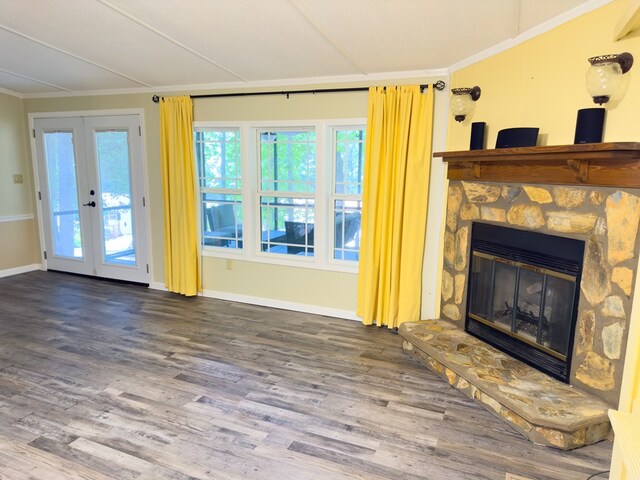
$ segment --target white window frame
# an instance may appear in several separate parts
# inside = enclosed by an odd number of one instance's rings
[[[332,204],[335,176],[335,147],[331,146],[332,128],[342,129],[349,126],[356,128],[366,125],[366,118],[349,118],[343,119],[269,121],[194,121],[194,130],[204,128],[239,129],[241,154],[243,217],[243,248],[202,247],[201,256],[206,257],[243,260],[251,262],[352,273],[358,273],[358,262],[333,259],[334,222],[326,223],[334,216]],[[260,196],[259,181],[259,132],[266,130],[313,128],[316,134],[316,164],[315,223],[324,226],[317,230],[314,236],[314,256],[307,256],[262,252],[260,248],[260,233],[261,229],[259,200]],[[201,193],[198,181],[198,216],[201,217]],[[198,224],[202,226],[202,218],[198,218]]]
[[[198,202],[198,216],[200,247],[202,251],[209,250],[236,251],[244,249],[244,236],[243,239],[243,247],[238,247],[232,248],[221,246],[205,245],[203,241],[203,233],[202,228],[205,219],[202,218],[202,213],[203,193],[208,193],[220,195],[236,195],[241,197],[240,204],[244,218],[247,205],[243,192],[244,181],[242,139],[242,132],[238,127],[225,124],[218,124],[214,125],[210,123],[206,125],[194,125],[194,138],[196,131],[212,130],[217,131],[237,132],[240,138],[240,179],[241,188],[236,189],[216,187],[202,187],[200,182],[199,159],[196,158],[195,172],[198,191],[197,204]]]
[[[253,133],[256,144],[255,164],[256,164],[256,181],[258,212],[257,220],[261,220],[261,210],[262,206],[261,201],[261,197],[275,197],[306,200],[313,200],[314,231],[317,217],[318,196],[317,191],[319,186],[318,171],[321,169],[322,163],[318,157],[318,133],[317,128],[313,127],[291,126],[285,127],[272,127],[255,129]],[[315,155],[316,169],[315,180],[312,191],[308,192],[282,191],[267,189],[263,189],[261,158],[260,154],[261,140],[261,135],[265,130],[271,132],[297,131],[298,132],[312,132],[315,137]],[[291,255],[288,253],[282,253],[264,252],[267,256],[276,255]],[[315,240],[313,245],[314,253],[313,257],[317,256]],[[258,242],[262,247],[262,241]]]
[[[367,128],[366,119],[355,119],[350,120],[336,121],[330,123],[328,130],[328,146],[330,153],[330,168],[331,182],[329,186],[327,211],[329,212],[328,219],[335,219],[335,200],[351,200],[362,201],[362,195],[350,194],[340,194],[336,193],[336,180],[337,166],[336,161],[337,131],[344,130],[357,130],[362,129],[366,132]],[[359,262],[355,260],[334,259],[335,241],[335,222],[331,221],[329,229],[329,249],[328,247],[329,258],[328,262],[332,264],[346,266],[355,266],[356,270]],[[366,147],[366,137],[365,139],[365,149]]]

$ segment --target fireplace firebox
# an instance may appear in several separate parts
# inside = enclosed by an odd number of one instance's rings
[[[469,283],[465,327],[466,331],[501,350],[568,384],[570,371],[585,242],[579,240],[475,222],[472,227]]]

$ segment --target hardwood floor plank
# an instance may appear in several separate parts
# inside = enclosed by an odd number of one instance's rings
[[[13,441],[0,437],[0,450],[4,455],[20,462],[26,460],[30,467],[29,474],[35,478],[45,480],[114,480],[118,477],[107,476],[93,469],[69,460],[56,454],[54,454],[43,449]]]
[[[533,445],[496,417],[448,385],[401,350],[401,339],[386,328],[366,327],[357,322],[199,297],[189,298],[136,286],[50,272],[39,271],[0,279],[0,479],[167,480],[252,479],[299,480],[419,480],[503,480],[507,472],[538,480],[579,480],[608,467],[612,446],[608,441],[566,453]]]

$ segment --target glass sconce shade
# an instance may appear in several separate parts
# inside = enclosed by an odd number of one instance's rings
[[[474,111],[476,102],[480,96],[481,91],[479,87],[476,86],[472,88],[456,88],[452,89],[452,96],[450,100],[450,110],[456,121],[461,122],[470,114]]]
[[[474,110],[475,104],[471,99],[471,96],[468,94],[460,94],[452,96],[450,104],[450,110],[456,121],[463,121],[467,115],[469,115]]]
[[[629,52],[617,55],[606,55],[589,58],[590,66],[587,70],[585,80],[588,93],[592,96],[594,102],[601,105],[609,101],[610,97],[618,90],[622,82],[623,74],[627,72],[631,67],[633,63],[633,58]]]
[[[612,94],[616,92],[620,85],[622,78],[622,69],[618,63],[610,62],[591,65],[586,74],[586,85],[588,93],[593,97],[595,103],[601,104],[607,102]]]

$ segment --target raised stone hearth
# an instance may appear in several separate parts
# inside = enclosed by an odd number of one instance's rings
[[[607,438],[610,433],[607,410],[618,406],[640,246],[640,143],[628,142],[434,153],[448,162],[447,175],[449,182],[446,224],[443,240],[443,260],[440,319],[402,324],[403,348],[455,387],[476,400],[535,443],[563,449],[571,449]],[[474,221],[521,230],[576,239],[585,243],[573,346],[569,346],[569,384],[563,383],[519,361],[465,332],[472,230]]]
[[[464,330],[472,223],[479,222],[577,239],[585,241],[585,250],[574,347],[572,353],[570,383],[594,395],[615,408],[619,397],[633,288],[638,261],[638,234],[640,215],[640,197],[637,190],[628,190],[591,186],[584,187],[451,181],[449,185],[446,228],[444,239],[441,310],[442,317]]]
[[[407,322],[400,326],[399,333],[403,338],[403,348],[426,366],[469,397],[476,400],[534,443],[566,450],[594,443],[607,438],[610,433],[610,426],[607,416],[608,405],[594,396],[556,380],[467,334],[450,323],[439,319],[417,322]]]

